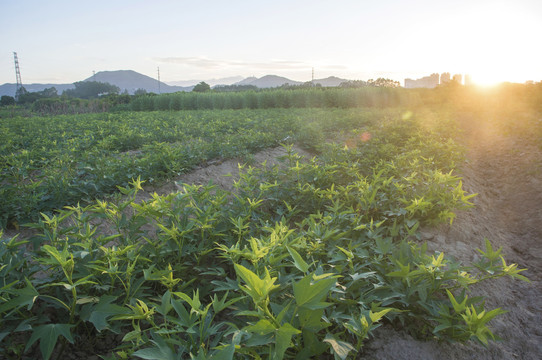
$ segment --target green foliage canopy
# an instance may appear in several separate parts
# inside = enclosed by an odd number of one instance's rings
[[[197,92],[207,92],[211,90],[210,85],[202,81],[195,86],[192,91]]]
[[[63,95],[70,97],[85,99],[89,99],[96,98],[102,95],[109,94],[117,94],[120,92],[120,88],[112,84],[93,81],[82,81],[74,83],[76,89],[64,90]]]
[[[0,99],[0,106],[4,106],[15,105],[15,101],[14,97],[6,95],[2,95]]]

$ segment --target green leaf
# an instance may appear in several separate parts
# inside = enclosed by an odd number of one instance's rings
[[[287,313],[292,303],[292,301],[291,301],[280,311],[281,312],[277,315],[276,320],[279,324],[282,323],[283,319]]]
[[[73,344],[73,339],[70,330],[74,325],[66,324],[48,324],[35,327],[33,330],[32,336],[26,346],[25,351],[26,351],[38,340],[40,340],[40,347],[41,353],[44,359],[45,360],[49,359],[56,345],[59,336],[61,335]]]
[[[340,358],[340,359],[345,360],[350,352],[351,351],[356,351],[354,347],[350,344],[346,342],[335,339],[333,335],[328,333],[325,338],[324,341],[330,344],[333,350],[333,353]]]
[[[309,266],[295,249],[291,248],[287,246],[286,248],[292,257],[294,261],[294,265],[297,266],[295,267],[304,273],[307,273]]]
[[[467,304],[467,299],[468,297],[466,295],[461,303],[458,303],[457,301],[451,292],[447,289],[446,290],[446,291],[454,309],[456,313],[462,313],[467,307],[466,302]]]
[[[323,314],[323,309],[312,309],[305,307],[298,309],[298,316],[300,327],[304,330],[309,330],[312,332],[317,333],[321,330],[327,327],[331,326],[331,324],[326,322],[322,322]]]
[[[247,285],[241,288],[244,291],[250,296],[251,296],[254,302],[257,303],[265,299],[271,291],[279,286],[274,284],[277,278],[271,278],[269,273],[266,268],[266,273],[265,278],[261,279],[254,273],[248,269],[243,266],[238,264],[234,264],[236,272],[245,282]]]
[[[117,297],[109,295],[105,295],[100,298],[98,304],[95,305],[88,319],[92,323],[94,324],[95,328],[99,331],[109,328],[109,325],[107,319],[112,316],[121,315],[130,313],[130,310],[121,306],[112,303]]]
[[[175,355],[169,347],[163,348],[156,346],[149,348],[141,349],[133,353],[132,356],[138,357],[143,359],[152,360],[176,360]]]
[[[125,342],[129,342],[135,339],[141,339],[141,331],[140,329],[136,329],[127,333],[123,338],[122,341]]]
[[[256,324],[248,326],[246,326],[243,330],[248,332],[255,333],[262,335],[266,335],[275,331],[276,329],[270,321],[265,319],[261,319],[263,320],[259,320]]]
[[[500,315],[507,313],[507,311],[500,308],[497,308],[485,313],[480,319],[480,324],[485,324],[490,321],[497,316]]]
[[[407,278],[410,273],[410,264],[404,265],[399,261],[397,260],[396,262],[399,266],[401,270],[392,272],[386,274],[386,276],[394,277]]]
[[[372,323],[376,323],[377,322],[384,316],[389,312],[396,309],[390,308],[386,308],[386,309],[373,313],[371,310],[369,315],[372,322]]]
[[[232,360],[235,352],[235,346],[234,344],[230,344],[218,350],[218,351],[214,353],[210,356],[210,360]]]
[[[486,237],[485,242],[486,251],[485,252],[479,249],[476,250],[479,252],[489,260],[494,261],[500,258],[502,250],[502,246],[496,251],[494,251],[492,246],[489,240]]]
[[[75,302],[79,305],[83,305],[89,303],[96,303],[100,300],[99,299],[98,297],[83,297],[81,298],[80,298]]]
[[[433,333],[436,334],[441,331],[447,329],[451,327],[451,324],[447,323],[436,326],[433,330]]]
[[[322,354],[328,350],[328,345],[320,340],[316,334],[317,332],[310,331],[304,328],[302,332],[303,342],[303,347],[297,355],[295,359],[300,359],[298,360],[307,359],[318,359],[323,358]]]
[[[285,351],[290,347],[291,339],[293,335],[300,334],[301,332],[300,330],[296,329],[288,323],[286,323],[277,330],[276,335],[276,342],[274,352],[272,356],[272,360],[282,360],[284,356]]]
[[[235,303],[245,298],[245,296],[233,298],[228,301],[225,300],[228,298],[229,292],[228,290],[225,295],[224,295],[222,299],[219,299],[216,294],[217,293],[214,294],[212,304],[215,314],[217,314]]]
[[[30,310],[36,299],[39,295],[38,291],[37,291],[29,280],[25,278],[27,285],[25,288],[13,290],[10,290],[10,292],[17,296],[0,305],[0,313],[16,308],[27,306],[27,309]]]
[[[175,354],[163,338],[155,334],[154,335],[154,340],[150,341],[155,345],[152,347],[138,350],[131,355],[135,356],[149,360],[178,360],[182,358],[182,353]]]
[[[69,254],[66,248],[65,247],[61,253],[57,248],[56,248],[50,245],[43,245],[42,248],[50,257],[50,259],[46,259],[44,262],[48,264],[55,265],[59,265],[63,267],[67,264]]]
[[[191,299],[188,295],[181,292],[174,292],[173,294],[179,297],[188,303],[191,307],[191,311],[198,313],[198,314],[202,312],[201,307],[202,304],[199,298],[199,289],[195,289],[197,290],[193,292],[193,296]]]
[[[304,307],[321,308],[327,306],[327,304],[321,301],[326,298],[330,290],[336,282],[337,276],[328,277],[324,278],[313,276],[313,274],[309,274],[293,285],[295,301],[299,307],[306,306]],[[326,274],[327,277],[332,274]]]
[[[255,311],[248,310],[244,310],[235,313],[236,316],[246,316],[257,317],[259,318],[261,316],[259,312]]]

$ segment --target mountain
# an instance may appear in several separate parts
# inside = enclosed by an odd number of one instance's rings
[[[292,85],[300,85],[304,82],[295,81],[287,78],[274,75],[267,75],[261,78],[251,77],[247,78],[241,81],[234,84],[235,85],[251,85],[255,86],[259,88],[266,88],[279,87],[285,84]],[[324,87],[335,87],[339,86],[342,82],[349,81],[346,79],[344,79],[333,76],[322,79],[315,79],[314,82],[316,84],[320,84]]]
[[[208,84],[212,87],[218,85],[231,85],[244,79],[242,76],[231,76],[233,77],[216,78],[205,80],[191,80],[171,81],[167,82],[168,85],[179,86],[193,86],[203,81]]]
[[[115,71],[102,71],[82,81],[95,81],[109,83],[118,86],[121,90],[121,92],[128,91],[128,93],[132,94],[138,89],[143,89],[148,92],[159,93],[171,93],[179,91],[191,91],[194,86],[181,87],[183,86],[172,86],[162,82],[159,85],[157,80],[148,76],[136,72],[131,70],[119,70]]]
[[[94,81],[110,83],[119,87],[122,93],[126,90],[132,95],[136,89],[143,89],[148,92],[159,93],[171,93],[179,91],[191,91],[194,86],[170,86],[160,81],[160,90],[158,87],[158,81],[150,77],[131,70],[118,70],[116,71],[102,71],[82,81]],[[65,90],[74,88],[74,84],[23,84],[26,90],[30,92],[42,91],[46,88],[55,87],[59,95]],[[6,95],[15,97],[16,84],[7,83],[0,86],[0,96]]]
[[[300,85],[303,83],[297,81],[291,80],[287,78],[274,75],[267,75],[260,78],[248,78],[240,82],[233,84],[236,85],[251,85],[255,86],[259,88],[268,88],[279,87],[285,84],[292,85]]]
[[[233,85],[251,85],[252,82],[259,79],[253,76],[252,77],[248,77],[236,83],[232,84]]]
[[[336,87],[340,85],[340,84],[350,80],[344,79],[342,79],[334,76],[330,76],[330,77],[322,79],[316,79],[314,80],[314,84],[319,84],[324,87]]]
[[[82,81],[93,81],[106,82],[118,86],[123,93],[126,89],[132,95],[136,89],[143,89],[148,92],[159,93],[170,93],[180,91],[191,91],[196,83],[201,82],[196,80],[179,81],[171,82],[169,85],[160,81],[160,91],[158,90],[158,80],[131,70],[118,70],[116,71],[102,71]],[[300,85],[304,82],[295,81],[284,77],[273,75],[267,75],[260,78],[250,77],[244,79],[240,76],[206,80],[204,81],[212,86],[221,85],[251,85],[261,88],[268,88],[279,87],[285,84],[292,85]],[[74,88],[74,84],[24,84],[25,89],[30,92],[41,91],[46,88],[55,87],[60,95],[65,90]],[[331,76],[327,78],[314,80],[314,84],[320,84],[324,87],[331,87],[338,86],[343,82],[349,80]],[[0,85],[0,96],[7,95],[15,97],[16,85],[11,83]]]

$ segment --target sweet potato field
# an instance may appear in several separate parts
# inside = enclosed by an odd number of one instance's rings
[[[421,108],[208,110],[173,112],[147,112],[5,119],[0,123],[1,186],[0,191],[0,222],[12,234],[25,227],[28,236],[3,236],[0,245],[0,359],[60,359],[92,356],[110,359],[348,359],[364,357],[364,345],[375,329],[385,323],[423,340],[489,344],[498,337],[491,331],[491,320],[505,314],[505,309],[486,307],[483,297],[470,294],[472,286],[504,277],[527,281],[518,265],[508,262],[501,249],[488,240],[477,250],[477,262],[465,264],[441,251],[429,251],[418,230],[437,224],[453,224],[457,212],[473,207],[474,194],[466,193],[455,168],[464,161],[464,147],[456,142],[460,131],[449,109]],[[179,191],[142,200],[136,196],[146,185],[167,182],[197,167],[233,158],[240,162],[240,175],[230,192],[213,185],[178,184]],[[253,153],[281,145],[286,153],[276,164],[254,164]],[[298,155],[293,145],[312,155]]]

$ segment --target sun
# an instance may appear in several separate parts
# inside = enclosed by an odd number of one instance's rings
[[[536,33],[536,29],[540,28],[539,21],[535,23],[532,13],[518,5],[497,2],[493,4],[486,3],[475,5],[462,19],[461,25],[451,30],[448,39],[454,39],[456,45],[453,52],[448,54],[450,61],[457,65],[461,72],[469,74],[473,83],[479,85],[493,85],[503,82],[514,82],[523,83],[529,80],[536,80],[540,75],[540,60],[542,56],[542,48],[533,43],[531,34]]]
[[[505,61],[501,62],[497,62],[481,64],[482,65],[470,73],[472,83],[476,85],[485,86],[490,86],[497,85],[504,82],[510,82],[523,83],[529,80],[531,80],[529,76],[533,76],[529,72],[519,66],[521,65],[507,67],[508,62]]]
[[[476,85],[483,86],[493,86],[503,82],[508,81],[506,76],[499,72],[496,73],[487,69],[482,69],[470,74],[472,83]]]

